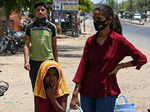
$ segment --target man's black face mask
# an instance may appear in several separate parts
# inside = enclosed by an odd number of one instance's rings
[[[102,21],[96,20],[94,20],[94,24],[95,30],[99,32],[103,30],[107,25],[106,23],[105,25],[106,20]]]

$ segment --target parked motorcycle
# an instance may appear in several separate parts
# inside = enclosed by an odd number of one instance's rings
[[[3,53],[7,53],[7,51],[9,51],[13,54],[15,54],[17,51],[16,44],[15,46],[15,41],[11,36],[7,35],[4,35],[0,38],[2,38],[0,42],[0,54]]]
[[[22,48],[23,48],[24,44],[24,40],[25,32],[21,31],[17,32],[15,32],[13,36],[15,40],[17,43],[17,45],[15,45],[19,48],[17,49]]]
[[[8,29],[8,35],[12,36],[14,38],[16,47],[17,47],[17,49],[23,48],[24,44],[24,40],[25,32],[24,31],[20,31],[16,32],[11,29]]]

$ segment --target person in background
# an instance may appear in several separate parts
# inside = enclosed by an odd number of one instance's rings
[[[113,9],[109,6],[103,4],[98,7],[94,9],[93,14],[94,26],[97,33],[88,38],[84,47],[84,51],[79,65],[76,73],[74,77],[73,82],[76,84],[74,90],[72,94],[72,97],[70,105],[71,108],[74,108],[81,103],[81,107],[83,110],[83,112],[114,112],[114,109],[117,96],[121,93],[119,86],[117,82],[117,78],[116,76],[118,71],[122,69],[130,67],[136,67],[137,71],[138,70],[147,62],[147,60],[146,56],[131,43],[123,37],[121,32],[115,32],[119,30],[115,28],[116,23],[120,23],[119,20],[114,15]],[[123,59],[128,56],[130,56],[133,60],[125,62],[122,62]],[[78,95],[80,92],[80,101],[79,103]],[[121,26],[117,27],[121,29]]]
[[[56,32],[56,26],[47,20],[47,16],[46,18],[47,12],[47,7],[45,3],[43,2],[39,2],[35,4],[34,9],[35,20],[30,24],[27,26],[26,31],[25,41],[24,50],[24,68],[29,71],[29,73],[32,85],[32,89],[34,90],[35,83],[37,75],[37,72],[42,62],[46,60],[54,60],[58,62],[57,45]],[[35,106],[36,108],[36,103]]]

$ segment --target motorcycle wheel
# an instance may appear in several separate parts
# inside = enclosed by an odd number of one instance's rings
[[[5,51],[4,46],[0,46],[0,54],[4,52]]]
[[[17,50],[17,49],[14,42],[12,40],[10,43],[10,48],[9,48],[11,53],[14,54],[16,54]]]
[[[6,48],[6,46],[4,42],[5,41],[1,41],[0,46],[0,54],[5,52]]]

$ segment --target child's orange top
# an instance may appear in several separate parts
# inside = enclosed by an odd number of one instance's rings
[[[69,94],[68,88],[67,87],[66,82],[63,75],[62,70],[60,66],[56,61],[51,60],[47,60],[43,62],[40,67],[38,71],[38,72],[35,85],[34,91],[34,95],[37,96],[38,96],[45,99],[47,98],[46,95],[44,87],[44,85],[43,81],[45,76],[47,72],[50,67],[56,67],[57,71],[58,69],[59,74],[59,78],[58,83],[56,89],[56,97],[60,97],[64,95],[65,94]]]

